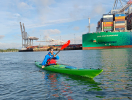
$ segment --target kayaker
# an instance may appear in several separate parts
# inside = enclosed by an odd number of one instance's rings
[[[59,56],[54,54],[56,53],[53,52],[53,47],[50,47],[49,50],[49,52],[45,57],[42,63],[42,68],[45,68],[46,65],[55,65],[57,61],[55,61],[59,59]],[[52,58],[52,59],[51,60],[51,58]]]

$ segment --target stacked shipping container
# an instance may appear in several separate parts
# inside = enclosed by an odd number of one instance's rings
[[[108,15],[104,14],[103,17],[103,27],[104,31],[112,31],[113,29],[113,15],[108,14],[110,15]]]
[[[132,30],[132,13],[126,17],[125,14],[114,14],[116,15],[109,14],[105,14],[104,13],[103,18],[100,19],[100,21],[98,21],[97,26],[97,32],[106,31],[113,31],[126,30],[126,26],[127,26],[127,30]],[[126,25],[126,21],[127,19],[127,23]],[[103,21],[103,25],[102,23]]]
[[[97,32],[100,32],[102,28],[102,18],[98,21],[97,26]]]
[[[126,25],[125,24],[125,14],[115,14],[115,18],[114,16],[115,20],[115,30],[125,30]]]
[[[132,13],[130,14],[127,16],[126,15],[127,25],[127,30],[131,30],[132,28]]]

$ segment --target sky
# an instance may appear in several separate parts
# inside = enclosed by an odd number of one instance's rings
[[[98,20],[99,21],[103,14],[107,14],[112,8],[115,0],[0,0],[0,49],[4,49],[13,48],[19,49],[22,48],[22,40],[20,26],[20,22],[24,23],[25,29],[29,36],[39,37],[39,41],[45,41],[47,36],[48,39],[63,40],[65,43],[67,40],[71,40],[71,44],[76,43],[82,43],[82,34],[86,34],[89,31],[87,26],[89,25],[88,18],[90,18],[90,22],[91,26],[90,31],[95,33],[96,29]],[[48,42],[38,42],[34,41],[32,45],[46,45],[51,44]]]

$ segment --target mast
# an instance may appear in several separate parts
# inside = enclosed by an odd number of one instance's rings
[[[90,18],[88,18],[89,20],[89,24],[88,29],[89,27],[89,34],[90,32]]]

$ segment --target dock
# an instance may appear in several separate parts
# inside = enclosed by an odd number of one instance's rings
[[[31,46],[21,50],[18,51],[21,52],[29,52],[42,51],[49,51],[49,48],[52,47],[53,47],[54,51],[56,51],[60,50],[62,45],[50,45],[48,46]],[[82,44],[70,44],[69,46],[64,49],[65,50],[82,50]]]

